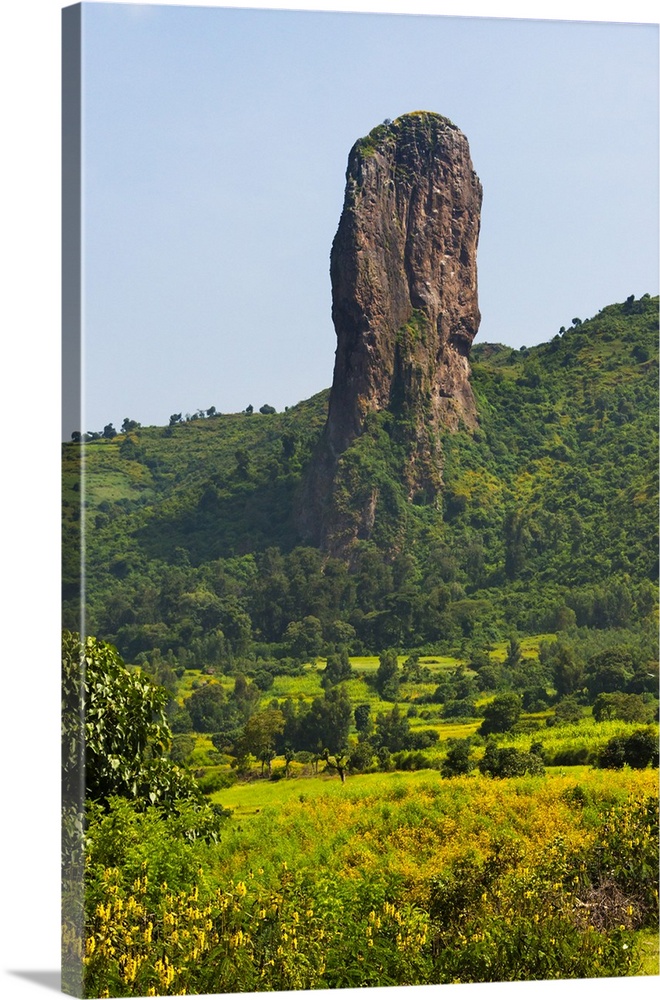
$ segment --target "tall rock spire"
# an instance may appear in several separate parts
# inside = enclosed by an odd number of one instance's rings
[[[476,260],[482,189],[472,165],[466,138],[448,119],[430,112],[414,112],[377,127],[355,143],[349,155],[344,204],[331,254],[332,316],[338,338],[327,424],[307,482],[301,521],[303,532],[331,550],[345,547],[352,537],[368,537],[370,518],[379,498],[373,497],[359,515],[345,520],[334,502],[342,457],[365,431],[371,413],[387,412],[392,417],[387,430],[407,451],[401,472],[410,500],[421,491],[429,501],[442,488],[441,430],[476,426],[476,408],[469,380],[468,354],[479,325]]]

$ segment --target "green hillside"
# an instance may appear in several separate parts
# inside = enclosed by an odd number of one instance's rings
[[[481,344],[471,354],[479,430],[445,434],[442,502],[404,492],[405,435],[391,413],[372,414],[362,435],[340,458],[333,498],[348,520],[374,497],[373,532],[341,559],[300,543],[295,517],[325,420],[327,391],[286,410],[171,418],[169,427],[141,428],[131,421],[64,446],[64,625],[79,631],[80,553],[84,542],[85,642],[64,631],[63,708],[64,979],[83,976],[85,996],[118,996],[548,979],[657,974],[657,370],[658,300],[646,297],[610,307],[529,351]],[[85,855],[84,943],[80,926],[81,850]],[[85,746],[85,802],[80,802],[80,745]]]
[[[646,297],[607,307],[589,321],[577,321],[547,344],[519,350],[483,343],[471,355],[480,426],[476,432],[445,435],[443,507],[408,500],[397,476],[400,448],[384,414],[376,415],[363,435],[342,459],[356,490],[366,481],[379,487],[373,533],[344,562],[299,544],[293,515],[296,495],[325,419],[327,391],[280,413],[256,412],[202,417],[64,445],[64,624],[78,629],[78,543],[84,526],[88,632],[113,642],[128,661],[170,651],[170,663],[198,667],[225,659],[319,655],[347,643],[354,656],[392,646],[447,651],[472,649],[507,638],[513,630],[531,634],[573,628],[643,631],[656,602],[658,298]]]

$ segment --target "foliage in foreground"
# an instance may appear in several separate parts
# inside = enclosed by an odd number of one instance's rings
[[[178,842],[175,863],[154,815],[136,812],[125,802],[116,815],[91,824],[88,869],[88,926],[85,966],[87,996],[149,995],[631,975],[639,971],[633,932],[657,919],[657,805],[651,773],[615,773],[609,786],[593,771],[593,780],[526,778],[494,782],[481,778],[430,780],[413,788],[397,779],[374,796],[338,791],[313,803],[300,802],[260,816],[249,834],[237,832],[218,845]]]
[[[89,635],[83,642],[78,634],[65,631],[63,635],[63,707],[62,718],[63,780],[65,792],[73,795],[73,788],[83,772],[86,798],[104,802],[113,794],[150,803],[172,803],[178,799],[202,799],[189,775],[165,756],[172,738],[165,714],[167,692],[136,672],[128,671],[114,647]],[[84,769],[79,759],[84,752]]]

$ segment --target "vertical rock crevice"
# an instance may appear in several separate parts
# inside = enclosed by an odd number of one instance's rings
[[[430,112],[414,112],[377,127],[353,145],[348,160],[344,205],[331,252],[332,316],[338,340],[326,428],[305,482],[299,519],[303,536],[331,551],[343,551],[356,538],[370,536],[378,500],[377,486],[361,490],[353,450],[376,413],[387,416],[387,431],[405,454],[400,472],[409,500],[421,493],[432,503],[442,485],[441,431],[477,426],[477,413],[469,379],[469,351],[479,325],[476,260],[482,189],[472,166],[467,139],[449,119]]]

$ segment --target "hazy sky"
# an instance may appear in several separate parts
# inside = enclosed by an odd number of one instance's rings
[[[466,134],[484,193],[478,265],[482,320],[478,341],[498,341],[518,346],[546,341],[575,316],[586,318],[610,302],[658,290],[658,38],[656,26],[470,18],[94,4],[83,4],[86,410],[83,430],[95,430],[128,416],[145,424],[166,424],[171,413],[215,406],[223,413],[268,403],[281,410],[331,383],[335,343],[330,311],[329,251],[341,211],[347,154],[354,141],[385,119],[419,108],[450,117]]]

